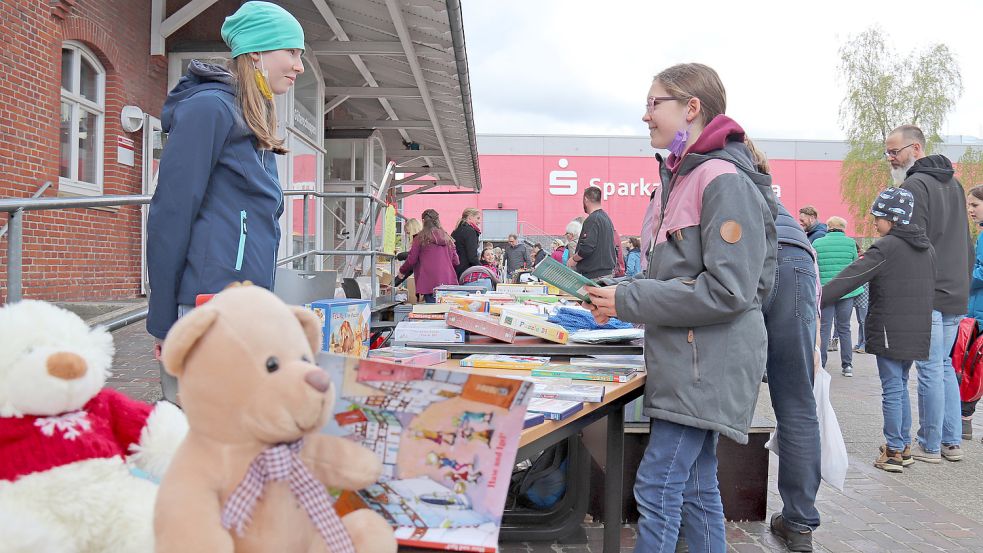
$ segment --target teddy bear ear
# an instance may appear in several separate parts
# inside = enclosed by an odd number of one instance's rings
[[[309,309],[297,306],[288,306],[297,318],[303,328],[311,347],[311,351],[315,354],[321,350],[322,342],[322,335],[321,322],[317,315]]]
[[[179,378],[183,372],[185,359],[192,348],[214,323],[218,316],[218,310],[206,308],[199,308],[193,310],[176,322],[168,333],[162,346],[161,360],[167,373]]]

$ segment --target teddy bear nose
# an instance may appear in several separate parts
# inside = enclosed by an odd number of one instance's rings
[[[309,371],[305,376],[305,380],[308,384],[319,392],[324,393],[329,389],[331,382],[329,377],[323,370]]]
[[[74,353],[66,352],[59,352],[48,357],[47,362],[47,370],[50,375],[60,379],[69,380],[80,378],[86,374],[87,368],[86,363],[83,358]]]

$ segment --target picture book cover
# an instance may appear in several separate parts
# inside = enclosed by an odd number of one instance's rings
[[[587,278],[547,255],[535,268],[532,275],[585,302],[590,303],[589,297],[586,292],[585,286],[598,287],[597,282]]]
[[[583,403],[578,401],[574,401],[555,399],[550,399],[534,397],[530,402],[528,408],[529,412],[538,413],[543,414],[546,420],[562,420],[583,409]]]
[[[579,380],[588,380],[614,382],[627,382],[637,376],[638,372],[634,367],[594,367],[564,364],[548,364],[531,370],[530,375],[534,377],[558,377]]]
[[[369,351],[369,358],[389,361],[401,364],[409,364],[421,366],[429,366],[439,364],[447,360],[447,350],[437,349],[408,347],[404,346],[390,346]]]
[[[317,363],[330,374],[337,394],[335,414],[321,432],[346,437],[376,452],[384,464],[383,474],[378,482],[359,492],[342,492],[335,506],[342,514],[357,508],[371,508],[391,522],[400,545],[436,549],[496,553],[498,534],[527,407],[532,395],[532,383],[523,380],[471,374],[466,372],[401,365],[370,359],[351,358],[321,353]]]
[[[359,357],[366,357],[369,350],[371,310],[371,302],[367,300],[347,299],[340,298],[319,300],[308,305],[319,318],[322,328],[322,351]]]
[[[491,368],[518,369],[530,369],[543,366],[550,361],[550,357],[546,356],[528,356],[493,354],[472,354],[460,360],[460,367]]]

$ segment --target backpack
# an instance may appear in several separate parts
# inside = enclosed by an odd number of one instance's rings
[[[625,276],[626,270],[625,260],[620,235],[616,230],[613,230],[616,255],[616,264],[613,275],[615,277],[621,277]]]
[[[960,397],[962,402],[976,402],[983,394],[983,333],[977,320],[966,316],[958,325],[956,340],[950,353],[953,367],[959,382]]]
[[[565,441],[544,450],[532,463],[530,467],[526,469],[514,471],[511,478],[508,495],[509,500],[507,504],[513,507],[518,506],[543,510],[551,508],[561,500],[566,491],[566,471],[568,463],[568,456],[567,445]]]

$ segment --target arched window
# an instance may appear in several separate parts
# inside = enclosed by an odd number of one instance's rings
[[[60,116],[60,154],[59,171],[61,192],[90,195],[101,195],[103,191],[103,167],[105,100],[105,70],[94,55],[79,43],[65,42],[62,48],[61,66],[62,70]]]

